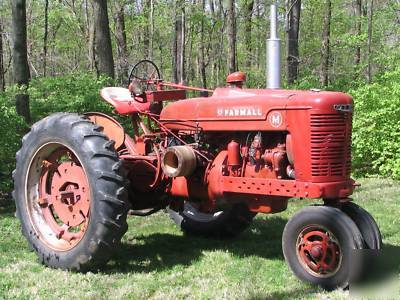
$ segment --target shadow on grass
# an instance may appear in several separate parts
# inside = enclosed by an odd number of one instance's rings
[[[178,265],[189,265],[194,261],[198,260],[203,255],[203,251],[220,251],[227,252],[239,257],[246,257],[253,256],[267,258],[279,259],[283,260],[283,256],[281,246],[281,239],[283,228],[288,220],[280,217],[274,217],[264,221],[255,219],[250,229],[233,239],[210,239],[168,234],[155,233],[147,236],[143,236],[135,237],[134,242],[122,243],[113,260],[103,271],[107,273],[140,272],[160,271]]]
[[[161,271],[179,265],[188,266],[202,257],[205,251],[218,251],[227,252],[238,257],[248,257],[253,256],[263,258],[283,260],[281,245],[282,232],[288,220],[277,215],[265,220],[254,219],[250,229],[233,239],[210,239],[162,233],[155,233],[148,235],[139,235],[127,241],[122,243],[113,259],[101,272],[108,273],[142,272]],[[376,253],[367,254],[366,261],[368,261],[367,275],[361,284],[383,281],[400,273],[400,246],[385,243],[377,258],[373,257]],[[14,217],[15,211],[15,203],[7,196],[0,194],[0,217]],[[291,297],[300,291],[287,292],[289,293],[278,293],[267,299]],[[313,287],[310,291],[314,291]]]
[[[364,251],[364,260],[368,262],[365,267],[364,277],[361,284],[365,284],[383,281],[392,277],[393,276],[397,276],[400,272],[400,246],[389,244],[383,244],[381,251],[377,252],[369,250]]]
[[[302,295],[301,299],[302,298],[306,296],[304,295],[311,296],[308,294],[310,294],[314,293],[318,291],[318,287],[314,286],[311,286],[305,285],[301,288],[294,289],[283,291],[279,291],[270,293],[267,295],[263,295],[261,294],[251,298],[251,300],[272,300],[281,299],[279,300],[286,299],[294,299],[301,298],[298,296]]]

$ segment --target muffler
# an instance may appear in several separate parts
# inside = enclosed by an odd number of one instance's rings
[[[168,148],[163,154],[161,166],[165,175],[169,177],[174,177],[187,176],[191,175],[194,171],[197,165],[197,160],[196,155],[192,147],[186,146],[173,146]]]
[[[280,80],[281,74],[281,65],[280,67],[281,60],[280,56],[281,42],[278,35],[278,18],[277,7],[276,2],[270,6],[270,37],[267,41],[267,89],[279,89],[281,84]]]

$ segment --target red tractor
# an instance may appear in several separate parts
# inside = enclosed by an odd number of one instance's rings
[[[358,260],[353,249],[381,249],[381,238],[379,229],[370,214],[349,199],[356,184],[351,178],[351,155],[352,99],[348,94],[334,92],[269,89],[244,89],[245,75],[239,71],[227,77],[228,86],[212,91],[165,82],[152,62],[145,60],[136,64],[129,77],[129,88],[110,87],[102,89],[101,96],[114,107],[115,113],[131,116],[131,128],[125,130],[116,119],[101,113],[88,113],[84,115],[69,113],[56,113],[36,123],[24,138],[22,148],[17,154],[17,166],[14,173],[17,214],[22,224],[22,232],[43,263],[51,267],[76,270],[95,269],[106,263],[127,229],[127,213],[144,217],[165,208],[177,225],[187,234],[218,237],[235,236],[249,226],[257,213],[276,213],[285,210],[290,198],[308,198],[323,199],[323,204],[304,208],[291,218],[284,229],[282,246],[285,259],[295,274],[301,279],[329,289],[346,286],[357,269]],[[187,90],[202,91],[202,97],[186,99]]]

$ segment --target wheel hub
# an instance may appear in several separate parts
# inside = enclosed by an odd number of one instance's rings
[[[72,162],[66,162],[61,164],[60,164],[53,176],[51,184],[51,202],[55,211],[62,222],[70,226],[76,226],[82,223],[88,214],[89,208],[89,198],[87,193],[88,189],[85,182],[86,180],[83,169]]]
[[[296,248],[298,257],[304,268],[310,273],[318,277],[326,277],[333,276],[338,270],[340,266],[342,254],[341,253],[339,242],[331,232],[322,227],[307,227],[301,231],[298,237]]]
[[[314,259],[319,259],[321,258],[323,254],[323,250],[322,246],[318,245],[314,245],[316,246],[311,247],[310,253]]]

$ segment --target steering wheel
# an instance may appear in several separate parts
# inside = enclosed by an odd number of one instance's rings
[[[147,60],[142,60],[135,64],[132,68],[129,75],[128,80],[128,89],[132,82],[131,92],[135,95],[141,95],[144,91],[149,90],[155,90],[156,86],[154,84],[161,80],[160,73],[158,67],[152,61],[145,59]]]

